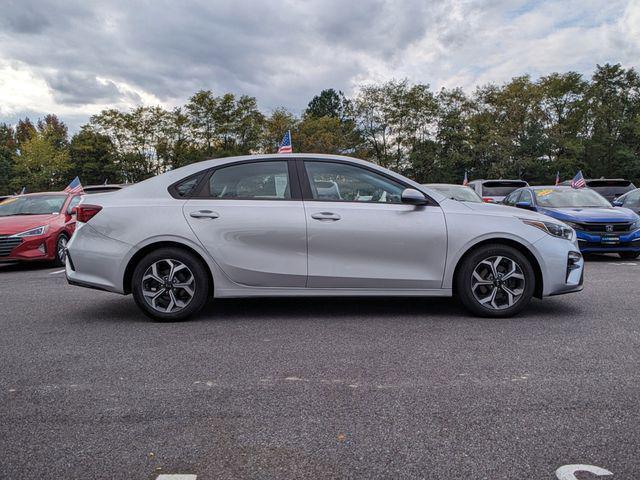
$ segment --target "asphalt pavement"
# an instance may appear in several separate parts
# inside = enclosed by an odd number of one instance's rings
[[[640,480],[640,262],[622,261],[610,256],[588,261],[584,292],[534,301],[525,313],[508,321],[472,318],[452,299],[263,299],[215,301],[192,322],[161,324],[146,320],[129,297],[68,286],[61,270],[32,266],[0,265],[0,479],[155,479],[180,479],[234,479],[411,478],[444,479],[555,479],[558,467],[571,464],[595,465],[613,472],[612,479]],[[598,478],[582,472],[576,479]]]

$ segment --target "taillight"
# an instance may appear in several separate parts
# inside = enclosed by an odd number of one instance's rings
[[[87,222],[102,210],[101,206],[86,204],[81,204],[77,206],[76,213],[76,220],[79,222],[85,223]]]
[[[483,202],[488,203],[494,203],[493,199],[490,197],[484,197],[482,198]]]

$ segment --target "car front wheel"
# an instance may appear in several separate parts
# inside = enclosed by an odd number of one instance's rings
[[[68,241],[67,235],[63,233],[58,238],[56,242],[56,248],[54,262],[54,266],[64,266],[65,264],[66,253],[66,249]]]
[[[503,245],[485,245],[480,247],[465,258],[457,273],[456,284],[457,293],[463,305],[474,314],[485,317],[496,317],[500,318],[514,316],[528,305],[535,290],[535,273],[529,260],[520,252],[514,248]]]
[[[132,278],[132,293],[137,304],[146,315],[157,321],[179,321],[184,320],[200,311],[207,302],[209,295],[209,283],[206,268],[201,260],[194,255],[178,248],[162,248],[148,254],[141,259],[135,268]]]

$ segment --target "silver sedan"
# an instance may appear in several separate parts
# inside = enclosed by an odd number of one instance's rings
[[[524,309],[533,296],[542,297],[582,290],[583,264],[573,229],[549,217],[497,205],[456,201],[400,175],[366,161],[340,156],[312,154],[257,155],[210,160],[177,169],[113,193],[87,196],[77,208],[77,228],[67,247],[66,274],[70,284],[132,295],[143,312],[159,321],[183,320],[199,311],[210,298],[297,296],[457,296],[466,308],[478,316],[508,317]]]

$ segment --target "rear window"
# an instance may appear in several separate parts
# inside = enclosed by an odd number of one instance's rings
[[[587,182],[587,186],[596,191],[610,200],[636,188],[634,184],[626,180],[592,180]]]
[[[515,190],[519,188],[526,187],[527,183],[524,181],[487,181],[482,186],[482,196],[506,196]]]

